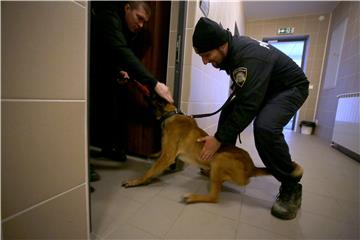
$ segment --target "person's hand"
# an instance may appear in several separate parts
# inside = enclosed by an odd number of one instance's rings
[[[213,156],[217,151],[220,148],[221,144],[215,137],[211,136],[208,136],[204,137],[197,139],[197,142],[204,142],[204,145],[201,151],[200,156],[201,160],[206,161],[207,161],[211,160]]]
[[[125,71],[120,71],[119,74],[120,77],[116,79],[119,84],[122,84],[127,83],[127,82],[130,78],[127,72]]]
[[[130,78],[127,72],[125,71],[120,71],[120,76],[121,74],[122,78],[126,79],[130,79]]]
[[[169,88],[164,84],[160,82],[157,82],[156,86],[155,87],[155,91],[158,95],[166,100],[170,103],[173,103],[174,101],[171,95]]]

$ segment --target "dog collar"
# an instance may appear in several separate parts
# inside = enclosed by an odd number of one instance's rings
[[[174,115],[181,114],[179,115],[184,115],[182,112],[177,109],[173,110],[175,111],[168,112],[163,115],[159,120],[161,121],[159,122],[162,122],[168,118],[173,116]]]

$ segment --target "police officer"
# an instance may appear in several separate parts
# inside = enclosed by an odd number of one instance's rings
[[[232,80],[236,97],[221,111],[217,130],[214,136],[208,136],[197,140],[204,143],[201,154],[202,160],[210,160],[215,152],[223,145],[235,145],[237,136],[253,121],[255,142],[258,153],[266,167],[281,184],[278,196],[271,210],[272,215],[282,219],[294,219],[301,204],[302,186],[299,182],[302,176],[302,171],[297,171],[289,153],[289,149],[282,132],[284,127],[305,101],[308,95],[308,87],[309,83],[302,69],[286,55],[271,45],[243,36],[232,36],[230,32],[224,29],[217,23],[203,16],[196,24],[193,36],[193,46],[196,53],[201,57],[204,64],[211,63],[213,67],[225,70]]]

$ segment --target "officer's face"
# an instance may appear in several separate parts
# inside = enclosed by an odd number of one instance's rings
[[[211,63],[213,67],[218,68],[219,68],[225,57],[225,53],[222,48],[218,48],[216,49],[215,49],[202,53],[199,54],[202,59],[202,60],[205,65],[209,63]]]
[[[128,4],[126,4],[125,7],[125,19],[128,27],[130,31],[135,33],[141,30],[146,22],[149,20],[149,16],[146,13],[142,5],[139,5],[139,7],[135,9],[136,8],[130,8],[132,7]]]

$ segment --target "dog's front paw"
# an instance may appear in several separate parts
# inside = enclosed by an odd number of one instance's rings
[[[193,194],[189,193],[188,193],[184,195],[182,200],[183,200],[184,203],[188,204],[193,202]]]
[[[122,185],[122,187],[126,187],[125,188],[129,187],[129,186],[128,182],[123,182]]]
[[[135,180],[129,180],[122,183],[122,186],[126,188],[133,187],[139,185],[137,179],[133,179]]]

